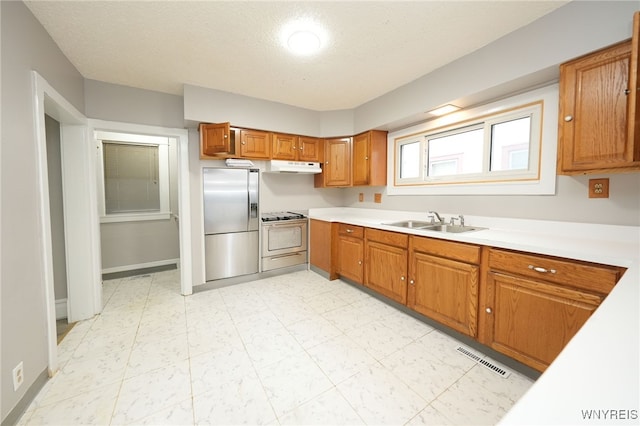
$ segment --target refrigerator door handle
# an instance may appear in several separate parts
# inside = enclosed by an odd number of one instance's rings
[[[250,218],[252,218],[253,219],[258,217],[258,204],[256,203],[250,203]]]

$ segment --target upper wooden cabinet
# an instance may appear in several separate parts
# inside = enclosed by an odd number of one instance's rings
[[[230,123],[224,123],[214,124],[202,123],[199,125],[201,157],[212,156],[216,156],[222,154],[227,154],[233,152],[235,148],[230,127]]]
[[[353,145],[352,152],[353,156],[352,165],[353,169],[352,186],[360,186],[364,185],[373,186],[385,186],[387,179],[387,132],[372,130],[353,137]]]
[[[297,160],[301,161],[310,162],[321,162],[324,160],[323,143],[322,139],[312,137],[300,136],[298,140]]]
[[[242,129],[240,132],[240,156],[244,157],[260,159],[267,159],[271,158],[271,135],[269,132],[253,130],[248,130]]]
[[[322,161],[321,154],[322,140],[318,138],[275,133],[272,136],[272,159],[296,161],[311,162],[318,162]]]
[[[299,137],[294,135],[274,133],[272,136],[272,158],[282,160],[297,160],[298,154],[298,145]]]
[[[324,155],[323,170],[321,174],[315,174],[314,187],[344,187],[351,186],[351,138],[324,139]]]
[[[640,134],[638,122],[638,53],[638,40],[640,36],[640,13],[635,13],[634,18],[633,39],[597,51],[565,63],[560,66],[560,84],[558,174],[581,174],[601,172],[619,172],[640,170]]]

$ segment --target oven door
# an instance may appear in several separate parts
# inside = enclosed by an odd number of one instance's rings
[[[307,219],[303,220],[294,220],[274,222],[263,224],[262,247],[262,257],[268,257],[299,252],[307,250]]]

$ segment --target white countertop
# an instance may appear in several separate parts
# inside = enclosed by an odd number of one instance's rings
[[[403,228],[387,225],[391,222],[406,220],[427,220],[427,213],[351,208],[309,209],[309,218],[333,222],[340,222],[386,230],[562,257],[629,268],[609,295],[545,372],[502,420],[501,424],[640,424],[640,227],[497,218],[477,216],[465,216],[465,225],[483,227],[487,229],[460,234],[452,234]],[[599,413],[599,420],[584,419],[589,409],[592,416]],[[447,219],[457,214],[439,213]]]

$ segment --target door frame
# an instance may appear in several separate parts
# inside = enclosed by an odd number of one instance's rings
[[[192,257],[191,242],[191,211],[189,177],[188,129],[173,128],[109,121],[93,119],[88,119],[90,145],[98,147],[98,141],[94,138],[95,131],[105,131],[121,133],[140,134],[174,138],[177,142],[178,207],[179,213],[178,221],[179,229],[180,261],[181,294],[186,296],[192,294],[192,272],[191,261]],[[92,179],[96,182],[95,186],[97,192],[97,175],[99,168],[96,163]],[[93,155],[92,160],[95,164],[97,156]]]
[[[43,265],[43,279],[47,324],[48,373],[51,378],[58,371],[56,319],[50,209],[49,203],[48,170],[46,144],[45,113],[60,122],[63,201],[65,232],[65,245],[67,268],[67,308],[69,321],[77,321],[90,318],[102,311],[102,289],[100,228],[97,197],[97,168],[93,132],[89,132],[89,123],[116,126],[113,130],[158,133],[176,138],[178,159],[178,202],[180,213],[179,225],[181,266],[180,271],[182,295],[192,294],[191,236],[191,220],[188,159],[188,130],[89,120],[58,92],[36,71],[32,71],[33,114],[37,164],[36,175],[40,208],[38,225],[42,236],[39,256]]]
[[[44,268],[43,281],[45,298],[47,325],[48,375],[52,376],[58,371],[56,321],[50,209],[49,201],[48,170],[45,119],[45,113],[60,122],[60,128],[65,244],[67,275],[67,311],[70,322],[92,317],[102,309],[102,292],[95,290],[100,288],[100,260],[99,227],[95,194],[91,170],[91,150],[87,143],[87,118],[59,93],[36,71],[32,71],[32,76],[34,127],[37,162],[37,180],[40,205],[39,222],[42,237],[40,255]]]

